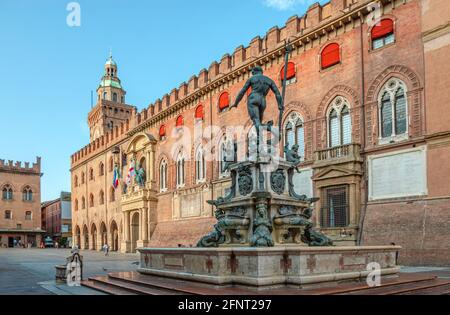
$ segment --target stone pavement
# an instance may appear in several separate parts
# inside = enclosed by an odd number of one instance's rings
[[[37,295],[60,294],[96,294],[96,292],[83,288],[70,288],[66,285],[58,285],[54,282],[55,276],[55,265],[60,265],[65,263],[66,257],[70,256],[70,250],[66,249],[0,249],[0,295]],[[84,278],[99,275],[105,275],[110,272],[129,271],[134,271],[138,268],[139,254],[126,254],[112,253],[106,258],[102,252],[86,251],[80,251],[84,258]]]

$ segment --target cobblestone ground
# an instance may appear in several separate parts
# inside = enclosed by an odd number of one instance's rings
[[[62,249],[0,249],[0,295],[41,295],[54,294],[57,290],[46,290],[55,278],[55,265],[60,265],[65,263],[66,257],[70,256],[70,250]],[[140,257],[136,254],[126,254],[112,253],[106,258],[102,252],[86,251],[80,252],[84,259],[84,278],[97,275],[104,275],[110,272],[125,271],[133,271],[137,269],[137,263]]]

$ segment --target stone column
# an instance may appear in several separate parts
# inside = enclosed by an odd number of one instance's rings
[[[130,229],[130,212],[126,211],[128,212],[124,212],[124,221],[123,238],[121,246],[121,252],[123,253],[127,253],[131,252],[131,248]]]
[[[141,221],[139,233],[139,238],[138,245],[137,243],[138,248],[147,247],[148,245],[148,212],[147,208],[144,208],[139,211],[140,213],[140,219]]]

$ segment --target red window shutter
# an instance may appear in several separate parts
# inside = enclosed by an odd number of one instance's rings
[[[176,121],[176,127],[179,128],[183,126],[184,125],[184,121],[183,116],[178,116],[177,120]]]
[[[334,43],[325,47],[322,52],[321,57],[321,63],[322,69],[324,69],[340,63],[340,48],[339,44]]]
[[[203,120],[204,118],[204,112],[203,105],[199,105],[196,110],[195,114],[195,118],[201,120],[199,119]]]
[[[161,138],[162,137],[166,136],[166,129],[165,125],[162,125],[160,128],[159,134]]]
[[[222,110],[223,110],[229,107],[229,93],[227,92],[225,92],[221,94],[219,98],[219,109]]]
[[[295,77],[296,75],[296,68],[294,63],[293,62],[289,62],[288,64],[287,73],[287,80],[289,80]],[[283,65],[283,67],[280,74],[280,79],[283,80],[284,80],[284,76],[285,68]]]
[[[394,25],[393,20],[389,19],[384,19],[379,23],[373,27],[372,32],[372,40],[375,40],[386,36],[394,32]]]

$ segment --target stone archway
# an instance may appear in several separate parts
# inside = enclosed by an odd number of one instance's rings
[[[137,244],[139,237],[140,224],[139,223],[140,219],[139,212],[135,212],[132,216],[131,225],[131,252],[134,253],[136,252]]]
[[[105,246],[103,245],[108,244],[109,246],[108,239],[107,230],[106,226],[104,222],[102,222],[100,228],[101,246]]]
[[[78,247],[80,250],[81,248],[81,231],[79,226],[76,226],[75,233],[75,243],[74,245]]]
[[[119,249],[119,236],[118,229],[117,225],[115,221],[112,221],[110,228],[111,251],[118,251]]]
[[[97,250],[97,228],[95,224],[93,224],[91,228],[91,249],[93,250]]]
[[[88,250],[89,248],[89,234],[88,227],[85,225],[84,224],[83,231],[83,248],[84,250]]]

